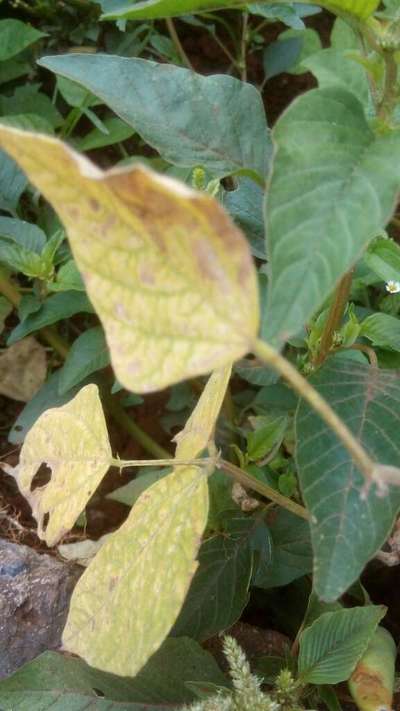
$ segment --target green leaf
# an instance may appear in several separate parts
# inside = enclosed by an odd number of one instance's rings
[[[303,632],[300,638],[300,648],[298,662],[298,672],[302,683],[319,684],[334,684],[347,680],[367,647],[379,622],[385,614],[386,610],[383,606],[369,606],[346,609],[325,613]]]
[[[156,390],[233,362],[251,349],[258,330],[258,289],[255,269],[246,240],[233,224],[218,202],[206,193],[196,192],[172,178],[161,176],[140,165],[104,172],[56,139],[0,126],[0,141],[21,163],[29,176],[51,201],[66,226],[73,255],[85,281],[89,297],[97,312],[104,328],[116,377],[124,387],[138,394]],[[11,337],[13,341],[31,329],[41,326],[60,318],[59,298],[66,313],[68,303],[77,301],[80,311],[85,307],[85,296],[76,292],[66,292],[49,297],[42,310],[16,328]]]
[[[311,534],[314,553],[314,584],[317,595],[325,601],[334,601],[357,579],[368,560],[372,558],[383,544],[390,532],[400,505],[400,492],[398,487],[390,487],[389,494],[380,499],[373,488],[366,493],[364,479],[335,435],[305,403],[301,401],[296,418],[297,442],[297,461],[304,502],[311,515]],[[398,465],[400,450],[400,384],[397,374],[348,360],[332,358],[309,380],[358,438],[374,460],[390,465]]]
[[[31,64],[24,60],[19,57],[14,58],[16,59],[11,59],[3,61],[0,61],[0,85],[19,78],[27,74],[31,71]]]
[[[1,121],[2,125],[9,126],[23,130],[35,131],[44,133],[53,134],[54,132],[53,126],[44,117],[31,113],[27,113],[25,114],[14,114],[6,116],[1,116]]]
[[[173,636],[187,635],[201,641],[208,639],[222,631],[230,628],[239,618],[247,602],[252,569],[253,556],[251,547],[250,536],[257,523],[254,519],[236,516],[235,529],[217,534],[203,544],[199,552],[199,566],[194,577],[183,607],[172,631]]]
[[[286,39],[278,40],[267,45],[263,53],[263,66],[265,75],[265,79],[269,79],[282,73],[287,71],[296,65],[300,56],[302,45],[302,40],[298,37],[292,37]]]
[[[28,181],[26,177],[14,161],[7,154],[0,150],[0,209],[5,210],[14,214],[21,195],[27,185]]]
[[[172,708],[171,704],[189,703],[195,697],[186,686],[187,681],[210,682],[220,685],[226,684],[225,678],[211,655],[200,647],[195,641],[187,638],[168,639],[134,679],[119,677],[88,666],[83,660],[51,652],[44,653],[6,679],[0,681],[0,705],[9,704],[12,709],[18,711],[33,710],[32,703],[28,705],[29,701],[37,700],[43,693],[43,701],[47,698],[48,702],[61,696],[59,705],[50,707],[62,711],[79,711],[87,706],[67,706],[66,694],[79,694],[91,708],[97,709],[96,703],[102,700],[98,697],[104,694],[104,700],[116,702],[115,711],[161,711]],[[47,711],[48,706],[34,706],[34,711]],[[111,711],[114,707],[109,705],[106,709]],[[128,707],[125,702],[132,702]]]
[[[79,581],[72,596],[70,610],[63,636],[64,648],[77,654],[98,668],[127,676],[134,676],[163,642],[178,616],[197,565],[195,560],[207,520],[208,504],[207,468],[185,465],[175,467],[172,473],[158,481],[144,491],[133,507],[127,520],[104,544]],[[223,368],[211,376],[192,414],[178,439],[176,458],[187,460],[197,457],[207,445],[212,435],[230,376],[230,368]]]
[[[72,527],[111,465],[112,457],[106,425],[97,387],[93,385],[86,385],[75,397],[72,401],[59,408],[46,410],[35,423],[26,437],[21,451],[19,463],[15,468],[4,464],[5,471],[15,478],[20,492],[25,497],[32,509],[32,513],[38,524],[38,536],[50,546],[55,545]],[[32,489],[32,481],[43,462],[51,469],[51,477],[46,484]]]
[[[234,190],[224,191],[221,197],[221,202],[233,219],[236,224],[242,229],[249,241],[252,254],[259,259],[266,260],[265,243],[265,229],[263,211],[264,196],[265,196],[264,190],[250,179],[244,177],[239,180],[238,187]]]
[[[40,228],[35,225],[22,220],[6,217],[0,217],[0,238],[6,238],[12,240],[17,244],[29,251],[36,252],[39,256],[46,244],[46,235]],[[0,243],[0,258],[1,256],[1,241]]]
[[[310,56],[303,60],[302,64],[306,70],[311,71],[317,79],[320,88],[339,88],[350,92],[355,95],[371,117],[374,112],[367,74],[363,67],[353,59],[350,52],[346,52],[336,49],[330,48],[324,49]]]
[[[97,106],[101,101],[89,91],[78,83],[67,78],[61,76],[57,78],[57,88],[66,102],[70,106],[74,108],[81,109]]]
[[[61,266],[56,275],[55,281],[48,282],[47,287],[49,291],[67,291],[71,290],[80,291],[85,291],[85,287],[80,273],[76,266],[75,260],[71,259]]]
[[[284,415],[275,417],[269,416],[262,416],[253,418],[252,421],[255,427],[254,431],[248,433],[247,438],[247,453],[251,461],[256,461],[262,459],[277,443],[282,441],[288,424],[288,418]]]
[[[59,384],[59,393],[63,394],[79,383],[92,373],[102,369],[109,365],[110,357],[103,330],[101,327],[95,327],[87,330],[78,337],[74,342],[67,356],[60,373]]]
[[[400,185],[398,166],[400,158],[400,131],[389,131],[383,134],[375,134],[367,123],[362,106],[354,95],[342,89],[315,89],[295,101],[277,123],[274,134],[278,148],[267,203],[267,236],[270,265],[266,338],[281,343],[296,333],[322,304],[344,272],[352,266],[368,243],[384,226],[391,216]]]
[[[135,132],[135,130],[117,117],[111,117],[104,120],[103,124],[107,130],[106,134],[97,128],[95,128],[83,137],[76,139],[75,143],[78,149],[84,152],[116,144],[124,141],[131,137]]]
[[[35,115],[43,119],[46,123],[55,128],[62,124],[63,118],[50,99],[46,94],[39,92],[40,84],[29,83],[17,87],[11,96],[0,96],[0,112],[7,116],[11,115],[15,115],[19,116],[25,114]]]
[[[261,97],[255,87],[228,76],[220,75],[205,77],[186,69],[166,64],[158,64],[149,60],[97,54],[98,55],[70,55],[42,58],[39,62],[41,66],[78,82],[97,95],[166,159],[173,164],[184,166],[204,166],[215,175],[221,176],[243,169],[252,170],[264,177],[268,171],[268,163],[271,156],[271,144]]]
[[[110,11],[102,15],[101,19],[107,20],[112,19],[132,19],[136,20],[164,18],[212,10],[225,9],[237,7],[241,8],[244,4],[239,0],[149,0],[135,3],[122,0],[112,4]],[[352,16],[362,19],[367,19],[379,5],[379,0],[306,0],[302,4],[318,5],[334,12]]]
[[[376,346],[383,348],[389,348],[395,350],[400,351],[400,319],[388,314],[380,313],[374,313],[363,321],[361,325],[360,335],[370,340]]]
[[[39,31],[27,24],[15,19],[5,19],[0,21],[0,61],[6,60],[18,54],[24,49],[34,43],[41,38],[47,36],[45,33]]]
[[[265,2],[260,3],[254,2],[247,6],[248,11],[252,14],[259,15],[273,21],[279,21],[296,30],[305,30],[305,25],[301,18],[310,15],[320,12],[320,8],[307,7],[303,4],[295,3],[287,3],[286,5],[280,2],[270,5]]]
[[[134,480],[131,481],[127,484],[114,490],[109,495],[108,493],[107,498],[124,504],[130,507],[134,504],[142,493],[155,482],[171,473],[171,471],[167,466],[160,469],[154,467],[144,467],[139,469]]]
[[[266,564],[261,560],[254,579],[254,585],[265,589],[287,585],[294,580],[311,572],[312,568],[312,554],[309,527],[308,523],[291,513],[283,509],[278,509],[268,522],[268,526],[272,542],[272,560]]]
[[[10,345],[30,334],[44,327],[82,312],[92,313],[93,309],[85,293],[73,291],[67,291],[47,297],[40,310],[30,315],[12,331],[6,344]]]
[[[396,281],[400,280],[400,247],[397,243],[390,239],[383,238],[379,238],[373,241],[364,255],[364,261],[371,270],[384,281],[388,281],[392,280]]]

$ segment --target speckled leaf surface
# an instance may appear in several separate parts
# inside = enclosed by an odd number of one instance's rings
[[[207,469],[196,466],[177,466],[173,472],[146,489],[136,502],[127,520],[113,536],[106,542],[79,581],[72,597],[70,611],[63,637],[64,647],[80,656],[97,668],[124,676],[134,676],[163,642],[178,616],[197,565],[196,557],[208,516],[208,498]],[[224,368],[211,376],[180,440],[177,450],[177,457],[195,458],[206,446],[212,434],[230,374],[230,368]]]
[[[50,546],[55,545],[72,527],[110,466],[112,457],[106,425],[97,387],[93,385],[87,385],[68,403],[58,408],[49,409],[42,414],[27,435],[21,451],[19,464],[14,468],[3,464],[4,469],[15,478],[21,493],[28,501],[38,525],[38,535]],[[43,486],[38,486],[31,491],[32,482],[36,473],[44,462],[52,471],[50,481]],[[48,516],[47,526],[44,524]]]
[[[136,392],[153,391],[186,378],[209,372],[234,361],[250,350],[258,329],[258,296],[256,274],[246,239],[215,200],[206,194],[195,192],[183,184],[139,166],[104,173],[87,160],[56,139],[0,126],[0,144],[16,159],[32,181],[52,204],[65,224],[76,262],[83,276],[89,296],[103,324],[116,376],[122,385]]]

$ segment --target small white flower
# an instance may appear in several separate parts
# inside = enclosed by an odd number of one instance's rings
[[[390,280],[386,283],[385,287],[387,291],[392,294],[395,294],[400,292],[400,281]]]

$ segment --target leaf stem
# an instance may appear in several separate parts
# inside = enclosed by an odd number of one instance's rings
[[[398,66],[393,51],[385,51],[383,55],[385,62],[385,79],[383,93],[378,112],[379,118],[384,121],[390,121],[393,112],[397,102],[398,94],[397,80],[398,76]]]
[[[168,458],[145,460],[121,460],[118,458],[113,458],[111,465],[116,467],[122,470],[122,469],[130,467],[151,467],[155,466],[159,467],[192,466],[200,466],[198,467],[206,466],[210,464],[215,464],[216,460],[214,457],[188,459],[186,460],[174,459],[170,457]]]
[[[264,483],[237,466],[225,460],[220,460],[216,462],[216,466],[224,471],[231,476],[245,488],[253,490],[296,515],[306,520],[310,520],[310,515],[306,508],[281,494],[271,487]]]
[[[339,329],[349,298],[352,283],[353,273],[353,269],[344,275],[340,281],[335,291],[334,296],[323,331],[321,338],[319,350],[314,361],[314,366],[319,366],[325,361],[331,350],[333,345],[335,332]]]
[[[192,71],[195,71],[193,66],[183,47],[176,30],[175,25],[172,18],[166,18],[165,22],[169,33],[177,52],[181,59],[183,64]]]
[[[253,345],[253,352],[258,358],[281,374],[303,399],[307,401],[339,438],[368,482],[376,481],[377,470],[376,465],[359,442],[322,396],[317,391],[297,370],[292,364],[277,351],[264,341],[258,339]]]

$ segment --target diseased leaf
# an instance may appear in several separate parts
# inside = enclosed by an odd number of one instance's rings
[[[365,565],[381,547],[389,534],[400,506],[400,492],[398,487],[390,487],[388,495],[379,498],[373,487],[365,493],[365,480],[340,442],[309,406],[301,401],[296,418],[297,442],[297,461],[301,488],[305,504],[311,515],[311,535],[314,554],[314,584],[317,595],[325,601],[334,601],[357,579]],[[400,382],[396,371],[383,370],[349,360],[332,358],[309,380],[357,437],[373,459],[388,465],[398,465],[400,453]]]
[[[298,663],[298,672],[301,682],[315,684],[335,684],[348,679],[368,645],[379,622],[385,614],[386,610],[383,606],[365,606],[324,613],[303,632],[300,638],[300,647]]]
[[[9,475],[14,477],[21,493],[31,506],[33,515],[38,522],[38,536],[50,546],[58,542],[66,532],[70,530],[110,466],[112,458],[104,416],[96,385],[86,385],[72,401],[61,407],[47,410],[41,415],[27,435],[21,451],[19,464],[14,468],[7,465],[2,465]],[[32,482],[36,473],[44,462],[51,469],[52,474],[48,484],[32,489]]]
[[[295,101],[277,123],[274,134],[278,148],[267,203],[267,234],[270,276],[268,300],[266,339],[281,343],[297,333],[330,293],[339,279],[356,261],[367,244],[384,226],[391,216],[400,186],[400,131],[375,134],[366,121],[363,107],[350,92],[337,88],[311,90]]]
[[[88,294],[103,324],[115,373],[121,384],[137,393],[152,391],[232,362],[250,350],[258,330],[258,295],[256,275],[246,240],[216,201],[206,194],[196,193],[182,184],[138,165],[128,170],[102,172],[56,139],[0,127],[0,142],[15,156],[33,181],[51,201],[67,228],[74,257],[86,283]],[[24,323],[13,332],[19,335]]]
[[[64,646],[98,668],[126,676],[134,676],[160,646],[177,618],[197,566],[195,559],[207,520],[208,508],[207,469],[189,465],[176,467],[172,473],[158,481],[144,491],[133,507],[127,520],[104,545],[78,582],[72,597],[70,611],[63,637]],[[213,373],[179,439],[175,457],[181,459],[196,458],[208,444],[223,400],[230,375],[230,367]]]
[[[29,337],[8,348],[0,354],[0,394],[4,395],[12,399],[24,402],[28,402],[42,386],[46,378],[47,369],[46,352],[43,346],[36,341],[34,337]]]
[[[261,96],[254,86],[225,75],[203,76],[187,69],[167,64],[159,64],[145,59],[96,54],[68,55],[42,58],[40,64],[53,72],[76,81],[99,96],[109,107],[138,132],[147,143],[152,146],[168,161],[176,165],[194,167],[201,165],[218,177],[243,169],[252,170],[262,176],[267,174],[272,148]]]
[[[101,327],[94,327],[83,332],[74,342],[66,358],[64,365],[61,370],[59,384],[59,393],[63,394],[80,382],[90,374],[106,367],[110,362],[108,350],[103,331]]]

